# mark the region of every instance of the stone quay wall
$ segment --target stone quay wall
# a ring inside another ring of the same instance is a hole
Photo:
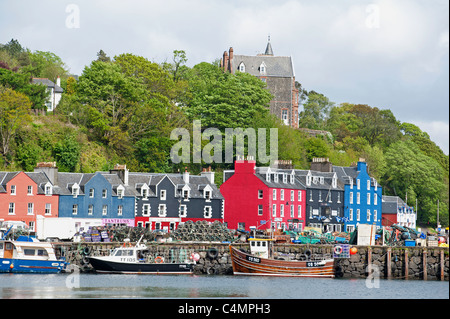
[[[377,246],[351,246],[357,248],[357,253],[347,258],[335,258],[335,264],[336,278],[366,278],[370,275],[390,279],[449,280],[449,249],[441,247],[399,247]],[[168,254],[170,250],[184,249],[190,252],[196,252],[201,256],[194,268],[194,274],[223,275],[232,275],[232,269],[229,248],[229,244],[210,242],[182,242],[160,243],[146,243],[150,250],[159,255]],[[55,246],[66,256],[68,262],[80,267],[81,271],[93,271],[85,258],[89,255],[108,255],[111,249],[120,246],[120,243],[102,243],[59,243]],[[332,257],[334,245],[310,245],[288,244],[276,244],[274,248],[275,255],[279,258],[288,259],[301,259],[305,256],[305,252],[309,250],[312,256],[323,256]],[[249,251],[249,243],[232,243],[239,249]]]

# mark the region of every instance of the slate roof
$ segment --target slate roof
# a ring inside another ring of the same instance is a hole
[[[382,210],[383,214],[397,214],[398,208],[398,207],[407,206],[406,204],[400,197],[396,196],[389,196],[383,195],[382,198]]]
[[[20,172],[0,172],[0,192],[6,192],[6,184],[18,174]]]
[[[54,88],[56,94],[57,93],[63,93],[63,89],[52,81],[47,78],[33,78],[32,80],[32,84],[40,84],[44,85],[48,88]]]
[[[238,70],[238,67],[242,61],[245,66],[245,72],[255,76],[282,77],[294,77],[294,72],[293,65],[291,57],[283,56],[276,56],[262,55],[254,56],[238,55],[234,55],[231,61],[232,65],[232,70]],[[266,67],[266,71],[265,74],[261,74],[259,69],[263,61]]]

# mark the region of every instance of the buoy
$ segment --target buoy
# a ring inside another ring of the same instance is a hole
[[[350,254],[353,255],[357,253],[358,251],[356,247],[352,247],[350,250]]]

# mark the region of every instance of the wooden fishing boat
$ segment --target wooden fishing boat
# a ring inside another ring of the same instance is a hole
[[[229,245],[233,271],[234,275],[276,276],[309,277],[335,278],[334,267],[334,259],[314,258],[309,257],[305,260],[281,260],[273,258],[269,246],[273,240],[269,239],[260,239],[249,239],[250,245],[250,253],[239,250],[231,245]]]

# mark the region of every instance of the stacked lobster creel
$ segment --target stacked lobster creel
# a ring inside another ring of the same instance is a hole
[[[171,233],[172,240],[185,241],[233,241],[233,236],[225,225],[217,221],[210,223],[206,221],[202,220],[203,221],[192,222],[194,221],[188,221],[178,226],[177,230]]]

